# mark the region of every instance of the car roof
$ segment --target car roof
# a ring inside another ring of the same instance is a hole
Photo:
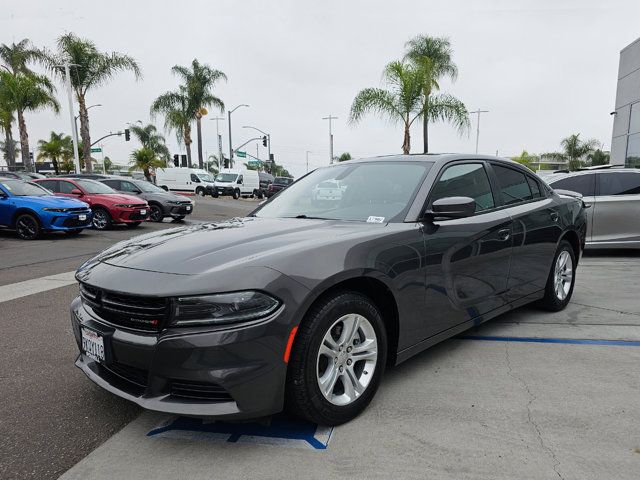
[[[580,170],[568,172],[559,172],[551,174],[543,178],[549,183],[554,182],[558,180],[577,176],[586,175],[602,174],[623,173],[640,173],[640,169],[634,168],[612,168],[608,169],[600,169]]]

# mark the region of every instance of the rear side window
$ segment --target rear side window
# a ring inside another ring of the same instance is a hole
[[[58,186],[57,187],[58,181],[56,180],[44,180],[40,182],[38,182],[38,184],[47,189],[55,193],[60,193]]]
[[[640,174],[633,173],[614,172],[610,173],[599,173],[597,176],[599,188],[598,195],[621,195],[640,194]]]
[[[514,169],[493,164],[492,166],[497,178],[499,187],[502,194],[503,201],[505,205],[510,205],[533,199],[532,194],[525,174]]]
[[[529,183],[530,191],[531,189],[531,194],[533,198],[539,198],[543,196],[541,192],[540,184],[539,184],[537,180],[536,180],[531,177],[527,176],[527,182]]]
[[[447,197],[462,196],[470,197],[474,199],[476,203],[476,213],[493,208],[495,205],[488,177],[483,165],[476,163],[469,164],[456,164],[447,168],[434,186],[431,196],[430,204],[439,199]]]
[[[119,190],[120,188],[120,181],[118,180],[106,180],[101,182],[116,190]]]
[[[595,174],[584,174],[582,175],[572,176],[555,181],[551,183],[552,188],[566,190],[576,192],[581,194],[584,196],[595,196]]]

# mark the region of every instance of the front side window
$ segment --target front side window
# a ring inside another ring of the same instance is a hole
[[[520,203],[532,199],[531,191],[525,174],[514,169],[493,164],[493,169],[496,175],[504,204],[509,205]]]
[[[397,162],[376,161],[351,164],[338,164],[334,166],[319,168],[285,189],[256,212],[254,216],[269,218],[316,218],[381,223],[392,221],[402,221],[416,193],[432,164],[431,162]]]
[[[106,180],[101,183],[103,183],[112,188],[116,190],[119,190],[120,188],[120,181],[118,180]]]
[[[607,195],[625,195],[640,194],[640,174],[632,173],[612,172],[610,173],[601,173],[597,175],[599,188],[598,195],[602,196]]]
[[[37,183],[41,186],[53,192],[58,193],[59,193],[58,183],[60,183],[56,180],[44,180],[40,182]]]
[[[196,174],[192,173],[190,176],[191,181],[195,183],[201,183],[201,181]]]
[[[77,188],[73,183],[66,181],[59,181],[59,193],[67,194],[71,194],[72,190],[77,189]]]
[[[581,174],[583,175],[570,176],[550,183],[551,187],[555,189],[559,189],[571,191],[579,193],[584,196],[595,196],[595,174]]]
[[[491,209],[495,207],[494,201],[488,177],[483,165],[479,163],[470,163],[468,164],[458,164],[448,167],[441,176],[434,186],[431,194],[430,205],[436,200],[447,197],[463,196],[473,198],[476,203],[476,213]]]
[[[140,190],[131,182],[125,181],[121,181],[121,190],[127,192],[136,193]]]

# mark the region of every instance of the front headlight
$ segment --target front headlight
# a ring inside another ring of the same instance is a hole
[[[52,212],[56,212],[61,213],[61,212],[65,212],[68,210],[65,208],[43,208],[44,211]]]
[[[181,297],[176,299],[172,324],[176,326],[187,326],[216,325],[243,322],[263,318],[274,312],[280,305],[280,301],[262,292],[252,291],[239,292],[188,297]]]
[[[132,208],[136,206],[132,204],[116,204],[113,206],[117,207],[126,208]]]

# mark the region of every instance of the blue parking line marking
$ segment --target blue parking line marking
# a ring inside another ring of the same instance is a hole
[[[466,340],[498,341],[505,342],[539,343],[560,344],[586,345],[609,346],[615,346],[640,347],[640,341],[610,340],[573,339],[553,338],[521,337],[484,336],[466,335],[462,335],[455,338]]]
[[[322,427],[310,422],[288,416],[283,414],[273,416],[267,423],[250,422],[234,423],[186,417],[172,417],[146,434],[147,437],[160,437],[190,439],[203,439],[229,443],[251,443],[275,445],[297,448],[309,448],[319,450],[327,449],[333,431],[333,427]]]

